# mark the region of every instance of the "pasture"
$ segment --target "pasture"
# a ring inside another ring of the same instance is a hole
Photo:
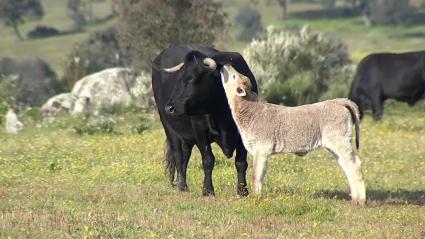
[[[137,120],[129,122],[120,117],[116,117],[116,134],[77,135],[71,126],[75,119],[65,118],[47,127],[27,122],[26,128],[20,135],[0,135],[0,237],[63,238],[112,238],[142,237],[149,238],[299,238],[423,238],[425,234],[425,134],[424,102],[413,108],[391,101],[382,122],[374,123],[368,115],[361,124],[361,138],[360,155],[367,185],[368,203],[365,209],[350,205],[346,178],[331,154],[321,149],[302,157],[288,154],[271,159],[264,189],[265,197],[258,201],[251,197],[243,198],[236,196],[236,173],[233,159],[227,159],[215,146],[216,164],[213,176],[217,196],[208,198],[201,197],[203,173],[199,154],[195,152],[189,164],[188,175],[189,192],[180,193],[169,185],[162,163],[164,136],[162,128],[155,115],[144,115],[149,128],[140,134],[132,133],[129,129]],[[250,157],[248,173],[248,182],[251,187],[252,161]]]

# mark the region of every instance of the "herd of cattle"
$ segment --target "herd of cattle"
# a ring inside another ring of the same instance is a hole
[[[291,152],[301,155],[321,146],[334,153],[347,177],[353,201],[358,204],[363,204],[366,198],[363,177],[360,166],[360,160],[351,147],[352,123],[354,123],[357,137],[356,144],[358,148],[358,125],[365,109],[372,108],[374,119],[381,119],[384,101],[391,98],[414,105],[425,93],[425,51],[400,54],[372,54],[361,61],[349,93],[349,99],[339,99],[298,107],[287,107],[274,105],[258,101],[258,90],[254,75],[241,55],[235,52],[220,52],[213,48],[190,45],[177,45],[163,50],[152,62],[152,87],[159,114],[166,136],[166,165],[170,176],[170,180],[173,185],[177,171],[177,188],[182,191],[187,190],[186,173],[192,148],[196,145],[201,154],[204,173],[203,192],[205,196],[214,195],[212,176],[215,160],[210,144],[216,142],[229,159],[236,151],[235,164],[237,175],[237,193],[242,196],[248,195],[246,176],[247,165],[247,149],[254,157],[254,194],[260,194],[268,155],[281,152]]]

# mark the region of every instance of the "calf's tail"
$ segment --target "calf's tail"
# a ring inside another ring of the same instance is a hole
[[[359,121],[360,116],[358,106],[352,101],[348,99],[337,99],[338,103],[342,105],[349,110],[354,126],[355,124],[356,142],[356,148],[359,149],[359,142],[360,132],[359,127],[360,119]]]
[[[166,175],[168,176],[171,184],[173,185],[175,177],[176,167],[175,158],[174,160],[173,154],[171,149],[169,140],[167,139],[166,138],[165,145],[165,156],[164,160],[165,170]]]

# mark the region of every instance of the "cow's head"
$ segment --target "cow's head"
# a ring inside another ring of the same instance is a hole
[[[163,71],[176,75],[176,84],[165,107],[166,114],[178,116],[185,114],[189,115],[206,113],[216,104],[218,99],[223,98],[223,93],[220,85],[217,80],[220,76],[217,67],[216,61],[197,51],[193,51],[187,54],[183,62],[173,67],[163,69]]]

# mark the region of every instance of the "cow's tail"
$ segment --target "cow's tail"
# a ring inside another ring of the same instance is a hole
[[[176,165],[175,161],[171,148],[170,143],[168,139],[166,139],[165,144],[165,156],[164,161],[165,169],[165,173],[169,178],[171,184],[174,185],[175,174],[176,170]]]
[[[360,132],[359,125],[360,121],[359,120],[360,116],[358,106],[352,101],[348,99],[336,99],[337,102],[341,105],[348,109],[350,113],[352,120],[353,124],[355,125],[356,141],[356,148],[359,149],[360,143],[359,144],[360,136]]]

